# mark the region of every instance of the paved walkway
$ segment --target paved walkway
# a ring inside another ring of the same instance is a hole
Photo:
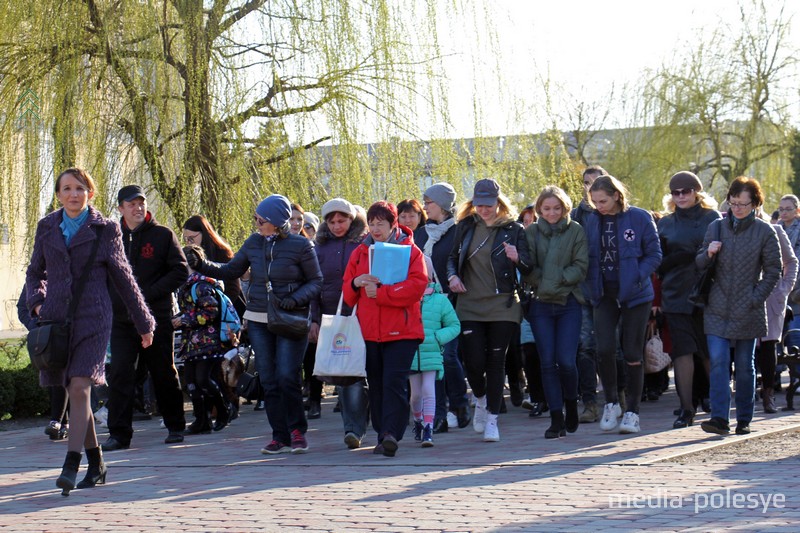
[[[310,421],[309,454],[265,456],[258,452],[267,439],[265,414],[243,405],[241,417],[221,433],[189,437],[182,446],[164,446],[165,431],[154,421],[137,423],[132,449],[107,454],[109,484],[92,490],[77,490],[65,499],[53,485],[66,451],[66,442],[50,442],[40,428],[0,433],[0,528],[7,530],[212,531],[575,531],[636,530],[681,531],[740,530],[798,531],[800,520],[800,459],[775,463],[682,465],[661,460],[675,454],[702,449],[724,440],[703,433],[698,425],[681,430],[670,430],[676,398],[670,393],[657,402],[641,404],[643,433],[633,436],[602,433],[597,424],[583,424],[577,432],[555,442],[542,438],[549,419],[530,419],[523,409],[513,408],[500,418],[501,443],[485,443],[469,428],[435,436],[435,448],[419,449],[407,433],[395,459],[371,454],[375,434],[368,435],[364,448],[351,451],[344,446],[339,415],[332,413],[333,397],[323,401],[323,419]],[[753,435],[800,426],[800,413],[782,413],[767,417],[757,411]]]

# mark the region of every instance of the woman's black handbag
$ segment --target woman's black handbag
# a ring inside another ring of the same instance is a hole
[[[38,322],[36,327],[30,330],[27,337],[27,349],[32,362],[39,371],[57,371],[65,369],[68,364],[70,352],[71,323],[85,284],[98,250],[100,241],[100,227],[94,226],[96,237],[86,266],[73,292],[73,296],[64,322],[44,321]]]
[[[249,401],[259,401],[264,399],[264,391],[260,381],[260,378],[257,372],[253,373],[249,372],[251,353],[252,355],[252,347],[248,351],[247,359],[244,363],[244,371],[239,378],[237,383],[236,390],[238,396],[244,398]]]
[[[710,293],[714,280],[716,261],[717,256],[715,254],[692,288],[690,293],[688,299],[695,307],[704,308],[708,305],[708,301]],[[711,223],[716,223],[716,241],[720,240],[720,228],[723,221],[719,220]]]
[[[72,324],[68,321],[63,323],[47,321],[43,321],[30,331],[27,338],[27,347],[31,360],[35,367],[41,371],[57,371],[66,368],[69,357],[70,343],[70,329]]]
[[[273,291],[270,279],[271,268],[272,264],[272,251],[274,248],[274,240],[270,249],[270,257],[269,266],[267,270],[267,329],[272,333],[293,340],[299,340],[307,336],[309,332],[311,323],[310,310],[308,307],[299,308],[291,310],[287,310],[280,307],[281,300],[277,297]]]
[[[267,321],[267,327],[269,331],[276,335],[295,340],[299,340],[307,336],[309,332],[311,323],[310,316],[310,311],[308,307],[292,310],[287,310],[280,307],[280,299],[272,292],[271,287],[268,287]]]

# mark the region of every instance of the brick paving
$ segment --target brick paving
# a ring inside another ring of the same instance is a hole
[[[420,449],[407,432],[395,459],[371,454],[375,433],[369,433],[362,449],[346,450],[339,415],[331,412],[335,398],[324,399],[322,419],[309,421],[309,454],[265,456],[258,452],[268,439],[265,414],[243,405],[241,417],[220,433],[188,437],[182,445],[166,446],[157,420],[137,423],[131,449],[105,454],[109,464],[108,485],[89,490],[76,490],[65,499],[54,486],[66,449],[66,442],[50,442],[40,428],[0,432],[0,529],[19,531],[200,531],[464,531],[627,531],[636,530],[679,531],[740,530],[796,531],[800,518],[800,486],[794,480],[800,468],[798,458],[776,463],[743,464],[725,463],[683,465],[662,460],[678,453],[689,453],[744,437],[717,437],[704,434],[698,425],[681,430],[670,430],[676,399],[670,392],[659,401],[642,403],[642,434],[631,436],[602,433],[597,424],[583,424],[576,433],[555,441],[542,438],[549,418],[530,419],[524,410],[512,407],[500,419],[501,443],[485,443],[469,428],[435,436],[434,448]],[[768,417],[757,410],[752,436],[800,426],[800,414],[782,412]]]

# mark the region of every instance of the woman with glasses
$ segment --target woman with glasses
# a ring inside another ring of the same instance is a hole
[[[600,424],[601,431],[612,431],[618,428],[620,433],[638,433],[640,429],[638,410],[642,392],[644,375],[642,363],[645,333],[654,297],[651,277],[660,263],[662,255],[654,221],[649,212],[628,204],[629,193],[623,184],[612,176],[605,175],[597,178],[589,188],[590,199],[596,210],[584,218],[589,251],[589,264],[584,288],[594,309],[594,323],[598,361],[598,370],[603,386],[606,402]],[[626,364],[627,380],[624,417],[619,402],[616,359],[618,338],[617,331],[618,323],[622,333],[622,353]]]
[[[695,358],[704,363],[701,370],[708,374],[709,362],[707,345],[703,327],[703,311],[688,300],[689,296],[700,274],[694,262],[697,251],[702,244],[709,224],[720,218],[715,200],[703,192],[702,184],[696,175],[685,170],[672,176],[669,183],[670,195],[665,198],[665,207],[668,214],[660,219],[657,226],[663,255],[663,260],[657,271],[661,279],[662,295],[661,308],[666,317],[673,346],[671,355],[673,362],[676,387],[680,402],[680,412],[672,428],[683,428],[693,424],[695,412],[692,392],[695,368]]]
[[[771,225],[756,216],[757,209],[763,204],[763,194],[759,183],[753,178],[739,177],[731,183],[727,196],[729,208],[727,218],[709,225],[703,244],[695,259],[698,268],[704,269],[715,259],[714,280],[704,312],[704,324],[710,358],[710,385],[711,419],[700,424],[704,431],[722,435],[729,433],[730,385],[730,349],[734,350],[736,416],[737,420],[736,435],[749,434],[754,407],[755,374],[754,369],[754,353],[756,340],[767,334],[766,300],[778,282],[781,272],[781,255],[777,236]]]
[[[265,394],[266,412],[272,431],[271,441],[261,450],[263,454],[304,453],[309,449],[306,438],[307,425],[302,396],[301,366],[308,338],[292,338],[276,334],[268,329],[267,319],[269,287],[280,302],[280,307],[288,311],[308,311],[309,303],[319,295],[322,284],[322,276],[313,245],[307,238],[290,233],[289,225],[292,209],[288,199],[280,195],[271,195],[260,202],[256,208],[254,218],[258,231],[249,237],[228,263],[220,264],[199,258],[195,253],[186,257],[190,267],[199,272],[217,279],[230,280],[240,278],[249,268],[252,274],[247,308],[242,318],[248,320],[248,334],[255,353],[255,363]]]

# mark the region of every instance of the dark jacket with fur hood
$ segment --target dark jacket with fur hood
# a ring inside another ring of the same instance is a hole
[[[335,314],[338,303],[342,290],[343,276],[350,256],[361,242],[367,232],[365,220],[361,217],[356,217],[351,224],[349,231],[342,237],[335,237],[331,232],[325,220],[319,225],[316,237],[316,243],[317,257],[323,277],[321,294],[312,303],[311,309],[313,322],[320,323],[322,314]],[[342,313],[346,315],[350,314],[351,308],[344,303]]]

